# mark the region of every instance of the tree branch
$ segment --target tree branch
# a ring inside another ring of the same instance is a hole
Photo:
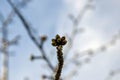
[[[10,4],[12,8],[20,19],[28,33],[28,34],[31,39],[35,44],[41,52],[43,59],[45,60],[52,71],[54,70],[54,68],[51,63],[50,60],[49,61],[45,53],[45,52],[41,46],[42,45],[38,43],[36,39],[32,34],[29,26],[27,22],[23,16],[19,11],[14,5],[11,1],[12,0],[7,0],[9,4]]]
[[[58,35],[56,35],[55,39],[52,39],[52,45],[56,47],[57,51],[57,53],[58,65],[57,70],[55,74],[54,80],[60,80],[61,72],[62,72],[63,64],[64,62],[62,49],[63,47],[67,42],[64,36],[62,37],[61,37]]]

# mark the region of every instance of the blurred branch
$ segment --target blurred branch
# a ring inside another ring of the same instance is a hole
[[[19,38],[20,40],[20,36],[19,35],[15,37],[15,38],[8,42],[8,45],[17,45],[18,43]]]
[[[5,20],[3,21],[1,29],[3,31],[4,28],[7,27],[8,25],[11,22],[11,20],[14,15],[14,11],[11,11]],[[15,37],[11,42],[7,41],[7,45],[9,45],[9,44],[13,44],[13,41],[14,41],[14,44],[16,42],[19,41],[17,40],[18,36]],[[3,51],[3,49],[2,48],[0,48],[0,51]],[[4,32],[3,32],[4,33]]]
[[[43,75],[42,74],[42,78],[43,80],[48,79],[49,80],[53,80],[55,78],[53,76]],[[61,78],[60,80],[62,80]]]
[[[120,69],[116,69],[118,70],[114,70],[110,72],[108,76],[105,80],[110,80],[117,75],[120,74]]]
[[[3,23],[4,19],[4,18],[1,12],[0,13],[0,22]]]
[[[63,66],[66,67],[71,63],[75,64],[77,67],[78,67],[86,63],[90,62],[91,58],[96,55],[94,54],[97,53],[97,54],[103,52],[107,50],[112,46],[115,45],[120,38],[120,32],[117,33],[117,34],[113,36],[111,40],[106,44],[102,45],[103,46],[97,47],[99,48],[94,50],[90,49],[86,50],[85,51],[76,53],[73,57],[68,60],[68,62],[65,62],[67,63]],[[88,57],[83,59],[84,60],[78,60],[81,58],[85,56],[86,55],[90,57]],[[120,72],[120,70],[116,71],[113,72],[112,70],[111,74],[113,73],[117,73]],[[78,68],[77,68],[73,70],[75,71],[73,72],[77,72]]]
[[[43,57],[41,56],[37,56],[31,55],[30,58],[31,62],[32,61],[36,59],[43,59]]]
[[[100,53],[105,51],[108,50],[109,47],[115,45],[120,37],[120,32],[117,33],[117,34],[113,36],[111,40],[107,43],[107,45],[102,46],[98,48],[98,49],[94,51],[94,50],[89,49],[84,52],[77,53],[70,59],[68,61],[64,66],[65,67],[69,66],[70,62],[71,63],[75,64],[77,68],[75,70],[74,68],[74,73],[78,73],[77,72],[80,66],[86,63],[90,62],[91,58],[92,57],[96,54],[95,53]],[[116,74],[120,74],[120,68],[119,70],[111,71],[109,76],[108,76],[106,80],[110,80],[112,76],[113,78]],[[84,60],[79,60],[80,58],[85,56],[86,55],[90,56],[86,58],[84,58]],[[85,55],[80,55],[80,53],[83,53]],[[100,52],[98,52],[98,51],[99,51]],[[86,53],[88,54],[85,54]],[[78,59],[78,60],[77,61],[77,59]],[[71,74],[71,76],[72,76],[72,75]],[[73,74],[73,76],[74,76],[74,75]],[[67,78],[67,77],[66,76],[66,78]]]
[[[10,23],[12,18],[14,14],[14,13],[12,10],[9,15],[7,17],[2,23],[1,31],[2,33],[2,39],[1,43],[2,45],[0,49],[0,50],[3,54],[3,57],[2,64],[3,62],[2,67],[3,65],[2,70],[2,75],[1,79],[4,80],[8,80],[8,75],[9,71],[8,73],[9,69],[9,53],[8,48],[9,46],[8,41],[9,43],[8,36],[8,31],[7,27],[9,23]]]
[[[117,44],[118,40],[119,42],[120,36],[120,32],[118,30],[117,34],[113,35],[111,39],[109,39],[111,40],[106,43],[102,45],[96,49],[95,50],[91,49],[88,49],[84,51],[78,52],[79,56],[81,57],[87,55],[92,56],[96,54],[94,53],[100,53],[105,51],[108,50],[108,49],[116,44]]]
[[[72,35],[70,36],[67,35],[69,40],[68,42],[68,46],[66,50],[65,49],[65,53],[67,53],[69,52],[72,47],[74,39],[74,38],[78,32],[78,28],[77,28],[80,22],[83,18],[83,17],[87,11],[88,10],[94,7],[95,6],[91,5],[91,2],[94,0],[88,0],[88,3],[83,7],[82,11],[80,11],[79,15],[75,18],[76,17],[71,14],[70,13],[69,18],[72,20],[73,24]],[[107,43],[103,45],[102,45],[96,49],[95,50],[91,49],[88,49],[84,51],[78,52],[77,51],[77,55],[78,53],[77,58],[80,57],[87,55],[89,55],[91,57],[96,53],[104,52],[105,51],[110,47],[116,44],[117,40],[119,40],[120,38],[120,31],[115,35],[113,36],[111,40]],[[83,61],[86,62],[87,62],[91,59],[88,58]],[[73,57],[71,60],[67,60],[69,61],[73,60],[73,58],[75,59],[73,55]],[[67,56],[67,55],[68,54],[65,54],[65,60]]]
[[[103,45],[102,45],[96,49],[95,50],[91,49],[88,49],[84,51],[78,52],[76,57],[74,56],[72,57],[74,58],[72,58],[68,60],[67,61],[69,62],[64,65],[67,66],[69,65],[67,64],[73,63],[77,65],[78,66],[82,65],[81,64],[90,62],[91,59],[90,58],[94,55],[96,54],[94,53],[98,53],[106,51],[106,50],[117,43],[117,42],[120,38],[120,32],[119,30],[118,34],[114,35],[112,39],[107,43]],[[92,1],[90,0],[89,0],[87,4],[83,7],[82,12],[81,10],[79,14],[75,19],[75,16],[71,14],[68,16],[71,20],[73,24],[72,34],[69,36],[68,37],[69,41],[68,39],[68,45],[66,50],[65,51],[66,55],[65,53],[65,60],[68,54],[66,53],[69,53],[70,49],[72,48],[73,42],[75,38],[75,37],[78,33],[78,26],[81,21],[83,18],[83,17],[87,11],[88,10],[95,7],[92,6],[94,5],[91,5],[89,1]],[[80,58],[84,56],[84,55],[88,55],[90,57],[88,58],[89,57],[86,58],[82,61],[77,60],[77,58]],[[74,72],[76,73],[78,69],[75,69]]]
[[[24,7],[31,1],[33,0],[23,0],[19,2],[18,2],[17,6],[18,5],[17,7]]]
[[[14,11],[11,11],[8,16],[4,21],[2,24],[2,28],[5,27],[9,24],[11,20],[14,15]]]
[[[42,75],[42,79],[44,80],[45,79],[53,80],[54,78],[52,76]]]
[[[36,45],[41,52],[43,58],[47,63],[51,70],[54,70],[54,68],[51,63],[49,59],[48,61],[48,59],[43,48],[42,48],[41,44],[38,43],[36,39],[32,34],[30,28],[30,27],[25,19],[18,9],[17,9],[11,1],[12,0],[7,0],[9,4],[10,4],[12,8],[18,16],[23,24],[28,33],[28,34],[31,39]]]
[[[12,10],[9,14],[7,18],[3,21],[2,26],[2,27],[6,26],[11,22],[13,17],[15,14],[14,10]],[[28,0],[23,0],[22,2],[17,5],[20,5],[26,1],[26,3],[25,3],[26,5]]]
[[[77,17],[76,17],[72,14],[70,14],[68,15],[69,19],[73,22],[73,27],[77,27],[80,23],[84,16],[88,10],[93,8],[94,6],[92,4],[93,0],[88,0],[84,7],[82,9],[79,13]]]
[[[68,39],[68,46],[66,50],[65,51],[66,55],[65,53],[64,57],[66,60],[67,54],[70,50],[72,48],[73,42],[75,38],[75,37],[79,32],[83,32],[85,30],[81,28],[79,30],[78,27],[85,14],[93,5],[92,5],[90,0],[88,0],[87,4],[85,4],[85,5],[82,10],[82,12],[81,10],[76,18],[75,17],[73,14],[69,14],[68,16],[70,20],[71,18],[72,24],[73,22],[73,27],[71,35],[69,36],[68,37],[69,41]]]
[[[24,80],[31,80],[27,77],[25,77]]]

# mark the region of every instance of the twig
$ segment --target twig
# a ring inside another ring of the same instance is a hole
[[[55,39],[52,39],[52,45],[56,47],[57,51],[57,53],[58,65],[57,70],[55,75],[54,80],[59,80],[60,78],[63,65],[64,61],[63,57],[62,48],[67,42],[67,40],[66,42],[64,35],[61,39],[59,35],[56,35]]]
[[[70,14],[68,17],[72,20],[73,25],[72,28],[73,26],[72,33],[69,37],[68,35],[69,43],[67,49],[66,48],[64,58],[66,59],[68,54],[65,54],[69,52],[73,45],[73,40],[74,42],[75,36],[78,34],[76,33],[81,32],[77,30],[79,29],[78,28],[79,25],[84,16],[89,9],[89,8],[93,6],[91,3],[91,6],[89,0],[87,4],[85,4],[85,5],[82,10],[82,12],[81,10],[77,16],[76,18],[74,15]],[[72,18],[73,19],[71,19],[71,18]]]
[[[118,70],[114,70],[110,72],[108,76],[105,80],[110,80],[115,76],[119,74],[120,74],[120,69],[116,69]]]
[[[32,34],[29,26],[27,22],[23,16],[19,11],[14,5],[11,1],[12,0],[7,0],[8,2],[11,6],[20,19],[22,22],[24,26],[27,31],[29,36],[31,39],[35,44],[41,52],[43,58],[47,63],[51,70],[54,70],[54,68],[51,63],[50,60],[49,61],[45,53],[45,52],[41,46],[42,45],[38,43],[36,39]]]
[[[55,78],[53,76],[43,75],[42,74],[42,79],[45,80],[46,79],[53,80]],[[61,78],[60,80],[62,80]]]

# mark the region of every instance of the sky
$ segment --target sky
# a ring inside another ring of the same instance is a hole
[[[51,59],[52,59],[52,55],[51,50],[56,50],[50,45],[51,41],[51,37],[52,38],[57,34],[63,35],[66,34],[71,34],[72,29],[73,29],[71,20],[68,17],[69,14],[73,14],[76,17],[80,12],[83,8],[84,6],[87,2],[87,0],[31,0],[25,7],[21,8],[20,9],[20,10],[32,28],[33,27],[36,31],[34,32],[36,32],[35,36],[39,38],[40,35],[44,35],[44,34],[48,36],[48,39],[45,44],[44,47],[48,55],[51,55]],[[119,18],[120,10],[120,1],[118,0],[93,0],[93,4],[94,8],[87,11],[83,17],[83,18],[78,27],[79,28],[83,28],[84,32],[79,34],[75,36],[75,38],[71,52],[72,53],[86,50],[87,49],[95,49],[103,44],[106,44],[114,35],[118,33],[118,30],[120,33],[120,23],[119,25],[120,17]],[[30,80],[40,80],[41,74],[49,74],[48,72],[52,73],[50,69],[48,69],[45,62],[43,61],[37,60],[32,62],[28,59],[31,54],[38,55],[42,55],[34,44],[30,39],[28,35],[19,18],[15,15],[8,27],[9,31],[9,40],[10,40],[15,37],[13,36],[20,35],[21,37],[18,45],[10,47],[9,51],[13,51],[15,53],[10,53],[9,64],[9,80],[24,80],[25,77],[29,77]],[[108,50],[97,55],[92,58],[90,63],[88,64],[83,65],[78,71],[79,74],[71,79],[72,80],[105,80],[105,79],[108,75],[110,70],[113,70],[120,69],[119,57],[120,57],[119,51],[120,44],[120,40],[117,40],[117,41],[116,45],[112,46]],[[6,19],[6,16],[10,13],[11,9],[10,5],[5,1],[7,0],[0,0],[0,12]],[[120,76],[120,75],[116,76],[111,80],[119,80]],[[2,54],[0,54],[0,66],[1,68],[1,64]],[[52,63],[54,64],[54,60]],[[0,25],[1,27],[1,22]]]

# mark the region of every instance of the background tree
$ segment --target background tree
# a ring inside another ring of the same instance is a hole
[[[2,63],[2,70],[1,68],[2,73],[1,71],[2,75],[0,78],[0,80],[9,80],[9,74],[8,76],[9,70],[9,58],[11,54],[10,55],[11,52],[9,50],[9,46],[18,44],[18,41],[20,36],[18,36],[18,35],[11,40],[9,40],[10,38],[9,37],[9,33],[8,26],[12,21],[13,15],[14,17],[15,12],[12,10],[8,15],[5,20],[4,16],[1,14],[0,16],[2,17],[0,18],[2,25],[1,23],[1,27],[0,30],[2,35],[0,48],[0,52],[1,52],[3,56]],[[22,7],[25,6],[27,2],[26,1],[23,1],[17,5],[20,6]]]

